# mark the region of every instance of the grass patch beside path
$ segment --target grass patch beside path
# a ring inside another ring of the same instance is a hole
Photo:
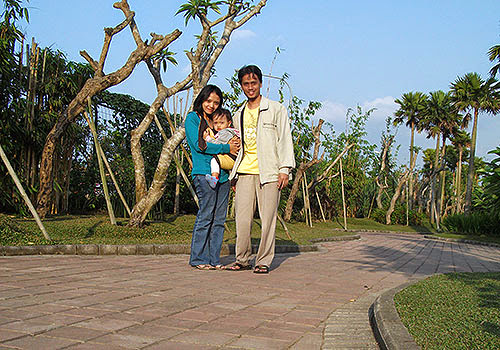
[[[425,233],[431,233],[435,231],[431,226],[429,222],[425,222],[425,223],[419,226],[392,225],[386,225],[367,218],[347,218],[347,228],[352,229],[385,231],[398,232]],[[333,222],[334,228],[343,228],[343,218],[339,217]]]
[[[481,235],[468,235],[464,234],[444,233],[438,233],[440,234],[435,234],[435,236],[445,238],[449,238],[463,240],[479,241],[480,242],[495,243],[500,244],[500,237],[489,236]]]
[[[128,219],[117,219],[118,226],[110,225],[108,217],[104,215],[96,216],[65,216],[48,218],[42,221],[53,241],[49,242],[44,239],[34,220],[30,219],[21,219],[0,214],[0,245],[34,245],[57,244],[191,244],[191,234],[195,218],[194,215],[173,216],[164,221],[158,222],[150,222],[143,228],[133,228],[127,227]],[[347,235],[354,233],[334,230],[332,223],[315,223],[313,229],[302,223],[287,223],[292,240],[288,238],[280,223],[277,223],[276,234],[276,244],[283,245],[309,245],[311,239]],[[234,220],[228,220],[227,225],[230,230],[225,232],[224,243],[235,243],[235,225]],[[252,231],[252,237],[255,244],[260,236],[260,220],[255,220]]]
[[[500,349],[500,272],[493,273],[456,273],[432,276],[401,291],[394,297],[396,308],[403,323],[418,344],[424,349]]]

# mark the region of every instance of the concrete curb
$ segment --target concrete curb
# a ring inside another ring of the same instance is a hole
[[[411,281],[389,290],[378,296],[370,309],[370,320],[375,338],[379,344],[381,349],[394,350],[410,350],[421,349],[415,342],[413,338],[403,324],[398,314],[394,304],[394,297],[398,292],[418,281]]]
[[[361,239],[361,236],[359,235],[346,235],[344,236],[340,236],[323,238],[313,239],[309,241],[312,243],[332,242],[337,241],[344,241],[357,240]]]
[[[337,231],[352,232],[367,233],[388,234],[407,234],[420,235],[420,236],[424,234],[432,234],[432,232],[418,232],[412,231],[414,232],[406,231],[395,231],[385,230],[365,229],[347,229],[347,230],[335,228],[331,230]]]
[[[487,246],[500,248],[500,244],[492,242],[484,242],[472,240],[463,239],[451,238],[439,237],[431,235],[424,235],[423,237],[427,239],[442,241],[460,243],[465,243],[470,244]]]
[[[44,245],[22,246],[0,246],[0,256],[39,255],[155,255],[178,254],[190,254],[190,245],[184,244],[148,244],[126,245],[92,244],[86,245],[78,244],[76,245]],[[322,250],[319,244],[313,244],[311,245],[276,245],[275,250],[276,254],[315,252]],[[316,242],[342,241],[360,239],[360,235],[343,236],[327,238],[315,241]],[[222,246],[221,254],[226,255],[231,255],[235,253],[235,244],[226,244]],[[258,245],[252,245],[252,250],[255,254],[258,249]]]

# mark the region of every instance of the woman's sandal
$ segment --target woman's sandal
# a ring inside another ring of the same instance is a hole
[[[252,269],[251,265],[245,265],[238,263],[234,263],[225,267],[225,270],[232,271],[237,271],[250,270]]]
[[[215,267],[212,266],[207,264],[199,264],[201,265],[197,265],[193,266],[197,269],[202,270],[215,270]]]
[[[216,270],[224,270],[227,268],[223,265],[221,264],[217,264],[219,265],[211,266]]]
[[[269,267],[265,265],[257,265],[254,270],[253,272],[255,273],[262,274],[268,274],[269,272]]]

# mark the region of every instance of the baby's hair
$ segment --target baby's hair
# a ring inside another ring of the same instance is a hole
[[[228,109],[222,108],[220,108],[214,115],[214,117],[223,116],[225,116],[228,122],[231,123],[232,123],[232,117],[231,113]]]

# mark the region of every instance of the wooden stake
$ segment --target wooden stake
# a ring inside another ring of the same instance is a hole
[[[320,210],[322,216],[323,222],[326,222],[325,214],[324,213],[320,199],[318,194],[316,190],[314,190],[318,203]]]
[[[37,212],[28,196],[23,188],[21,183],[9,161],[0,144],[0,156],[8,170],[9,173],[13,179],[15,184],[33,216],[37,224],[45,238],[50,241],[51,239],[49,235],[45,229]]]
[[[131,211],[129,206],[128,205],[120,188],[112,170],[108,161],[101,147],[97,138],[97,132],[95,128],[93,123],[89,119],[87,114],[84,114],[88,124],[90,128],[94,138],[94,140],[98,145],[99,143],[99,154],[103,161],[108,171],[119,196],[125,209],[129,216],[131,215]]]
[[[97,133],[95,128],[93,115],[92,112],[92,105],[89,97],[88,102],[90,117],[86,110],[84,113],[88,119],[89,125],[93,125],[95,133],[93,132],[94,141],[95,145],[99,168],[100,175],[102,183],[110,221],[112,225],[117,225],[117,224],[113,209],[109,194],[108,186],[103,164],[103,157],[101,157],[102,150],[98,141],[97,137]]]
[[[344,189],[343,173],[342,158],[340,158],[340,165],[341,183],[342,195],[343,207],[344,225],[344,229],[347,230],[346,210],[345,198]]]

